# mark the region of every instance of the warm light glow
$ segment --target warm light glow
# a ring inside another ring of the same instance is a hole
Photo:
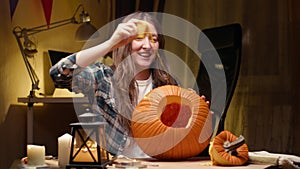
[[[85,122],[69,124],[73,127],[72,131],[72,135],[74,139],[72,141],[72,145],[70,155],[70,161],[68,166],[73,167],[77,167],[86,168],[82,166],[88,166],[87,168],[100,165],[104,167],[105,166],[111,163],[109,159],[109,156],[107,151],[103,149],[102,145],[105,140],[103,133],[99,132],[99,130],[103,129],[102,126],[108,123],[101,122],[95,122],[93,118],[98,117],[91,114],[87,108],[87,112],[80,115],[79,119]]]

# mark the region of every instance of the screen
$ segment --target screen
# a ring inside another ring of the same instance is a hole
[[[73,53],[68,52],[58,51],[52,50],[48,50],[49,55],[50,59],[51,66],[55,65],[55,64],[63,58],[72,54]]]

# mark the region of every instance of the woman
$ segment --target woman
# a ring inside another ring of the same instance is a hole
[[[146,93],[156,87],[164,85],[177,85],[176,81],[168,73],[168,68],[164,56],[159,54],[158,50],[164,48],[164,37],[160,34],[161,30],[156,20],[147,13],[137,12],[126,16],[109,39],[100,44],[73,54],[63,59],[50,69],[50,74],[57,88],[58,87],[63,87],[71,89],[76,92],[80,92],[88,96],[90,101],[93,106],[93,111],[101,114],[108,124],[105,128],[107,143],[107,151],[115,155],[122,154],[132,158],[138,158],[147,157],[135,143],[131,136],[132,136],[130,125],[131,114],[136,106]],[[110,52],[113,54],[114,65],[110,67],[100,63],[93,63],[99,58],[104,56]]]

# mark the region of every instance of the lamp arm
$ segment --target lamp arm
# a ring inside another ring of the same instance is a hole
[[[14,32],[16,32],[21,39],[23,36],[21,32],[25,30],[27,31],[27,36],[33,35],[41,32],[49,30],[66,25],[71,23],[75,24],[79,24],[78,23],[75,19],[74,17],[67,19],[51,23],[52,24],[47,25],[43,25],[31,28],[25,28],[15,27]],[[21,30],[16,30],[16,28],[18,28]]]
[[[75,19],[75,17],[71,17],[73,18],[65,19],[60,21],[54,22],[48,25],[44,25],[27,29],[28,28],[22,28],[18,26],[16,26],[13,30],[13,34],[14,34],[18,44],[18,46],[22,55],[23,60],[25,64],[26,68],[31,80],[32,85],[29,97],[35,97],[35,93],[34,95],[35,90],[39,90],[39,79],[37,75],[29,61],[24,51],[24,49],[21,40],[23,38],[26,36],[28,36],[36,34],[40,32],[52,29],[66,25],[72,23],[77,24],[77,22]],[[25,34],[23,33],[26,32]]]
[[[27,70],[31,80],[32,84],[32,86],[29,97],[34,97],[34,92],[35,90],[39,90],[39,86],[38,88],[39,83],[39,79],[36,73],[32,67],[27,57],[24,52],[24,51],[20,38],[22,38],[23,37],[19,35],[18,32],[14,31],[13,32],[14,34],[18,44],[18,46],[21,52],[22,56],[23,59]]]
[[[28,36],[36,34],[40,32],[53,29],[59,27],[69,24],[79,24],[82,22],[77,21],[75,17],[80,8],[80,7],[84,9],[82,4],[80,4],[76,9],[72,17],[70,18],[58,21],[52,23],[39,26],[31,28],[23,28],[23,29],[19,27],[17,28],[20,28],[20,30],[16,30],[17,27],[15,27],[13,31],[21,34],[22,31],[25,30],[27,31],[27,34]],[[22,34],[21,36],[23,36]]]
[[[14,27],[13,32],[17,41],[19,49],[20,49],[25,65],[31,80],[32,84],[32,85],[29,97],[35,97],[34,92],[36,91],[34,90],[39,90],[39,79],[36,73],[30,63],[26,55],[22,44],[21,39],[28,38],[28,36],[33,35],[38,33],[56,28],[69,24],[80,24],[81,22],[82,21],[78,22],[75,17],[75,16],[80,8],[81,6],[83,9],[83,5],[81,3],[76,9],[72,17],[70,18],[58,21],[52,23],[39,26],[31,28],[22,28],[19,26]]]

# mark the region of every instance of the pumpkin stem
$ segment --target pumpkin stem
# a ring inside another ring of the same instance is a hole
[[[238,138],[234,141],[233,142],[225,141],[223,145],[224,148],[227,153],[232,154],[234,152],[236,152],[236,149],[243,145],[245,142],[245,140],[243,136],[241,135],[240,134],[239,138]]]

